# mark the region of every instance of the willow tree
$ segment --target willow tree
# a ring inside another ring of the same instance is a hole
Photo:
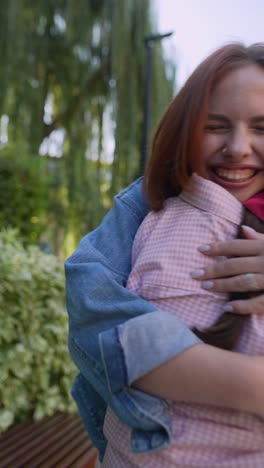
[[[82,234],[96,225],[111,202],[111,195],[132,180],[138,174],[142,132],[145,55],[143,40],[145,35],[156,31],[150,0],[37,0],[2,0],[0,4],[0,47],[2,66],[0,77],[0,107],[1,123],[8,122],[7,134],[9,143],[27,145],[29,164],[31,159],[39,157],[39,150],[50,159],[50,168],[53,181],[50,191],[50,210],[49,221],[52,226],[53,242],[57,251],[66,231],[72,236],[75,243]],[[174,76],[174,67],[165,60],[161,45],[156,44],[152,72],[152,89],[153,93],[151,121],[154,126],[173,92]],[[2,128],[1,138],[5,145]],[[168,65],[171,72],[168,77]]]

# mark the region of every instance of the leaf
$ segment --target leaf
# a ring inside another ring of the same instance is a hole
[[[62,408],[65,412],[74,406],[70,396],[70,390],[75,374],[75,369],[68,352],[67,345],[67,335],[68,331],[67,314],[64,305],[64,279],[63,268],[56,257],[45,254],[38,249],[29,247],[24,247],[15,231],[2,231],[0,235],[0,271],[6,270],[1,284],[0,305],[0,393],[1,407],[0,430],[4,430],[12,423],[33,415],[37,418],[52,414]]]

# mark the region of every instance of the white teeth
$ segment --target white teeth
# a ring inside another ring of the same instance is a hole
[[[217,168],[216,170],[215,168],[215,173],[220,177],[228,180],[239,181],[243,181],[248,179],[254,175],[255,171],[250,169],[240,170],[230,170],[221,168]]]

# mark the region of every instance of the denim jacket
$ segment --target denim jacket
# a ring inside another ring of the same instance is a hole
[[[160,310],[125,288],[127,278],[131,268],[131,252],[133,240],[137,230],[149,209],[142,194],[142,179],[139,179],[115,197],[115,204],[98,228],[83,238],[73,255],[65,262],[66,280],[66,298],[69,317],[69,350],[79,372],[73,386],[72,393],[93,443],[99,449],[101,461],[107,444],[102,429],[107,404],[111,407],[122,421],[131,427],[131,449],[136,452],[144,452],[168,446],[172,438],[167,402],[133,388],[133,382],[179,353],[201,341],[179,320],[168,313]]]

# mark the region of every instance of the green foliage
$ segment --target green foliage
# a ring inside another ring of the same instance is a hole
[[[38,420],[47,415],[51,415],[57,411],[74,411],[74,404],[69,394],[69,390],[76,372],[67,350],[67,318],[64,303],[64,276],[62,266],[54,256],[44,254],[36,247],[24,248],[13,230],[5,230],[0,233],[0,381],[0,431],[6,429],[12,424],[31,416]]]
[[[109,205],[113,194],[130,182],[138,175],[142,136],[143,104],[145,61],[144,36],[156,32],[151,0],[66,0],[1,0],[0,5],[0,43],[1,63],[0,86],[0,144],[6,141],[14,146],[18,157],[20,153],[19,141],[28,147],[28,158],[35,162],[39,150],[49,156],[60,155],[51,163],[52,193],[45,193],[45,201],[51,194],[52,202],[49,207],[48,223],[53,250],[62,255],[63,241],[70,234],[77,242],[84,232],[95,227]],[[151,128],[155,126],[173,93],[175,67],[166,60],[161,44],[153,45]],[[29,224],[24,235],[35,241],[40,233],[29,229]],[[16,216],[15,223],[21,231],[21,218]],[[15,205],[12,201],[6,208],[11,213]],[[22,194],[20,188],[14,198]],[[3,194],[0,184],[0,200]]]
[[[50,182],[49,177],[47,172],[46,161],[38,156],[30,156],[24,146],[18,144],[15,146],[6,146],[0,152],[0,185],[1,189],[0,204],[0,224],[2,228],[13,227],[17,227],[21,236],[25,242],[35,242],[39,241],[40,235],[46,230],[46,226],[48,207],[48,197]]]

